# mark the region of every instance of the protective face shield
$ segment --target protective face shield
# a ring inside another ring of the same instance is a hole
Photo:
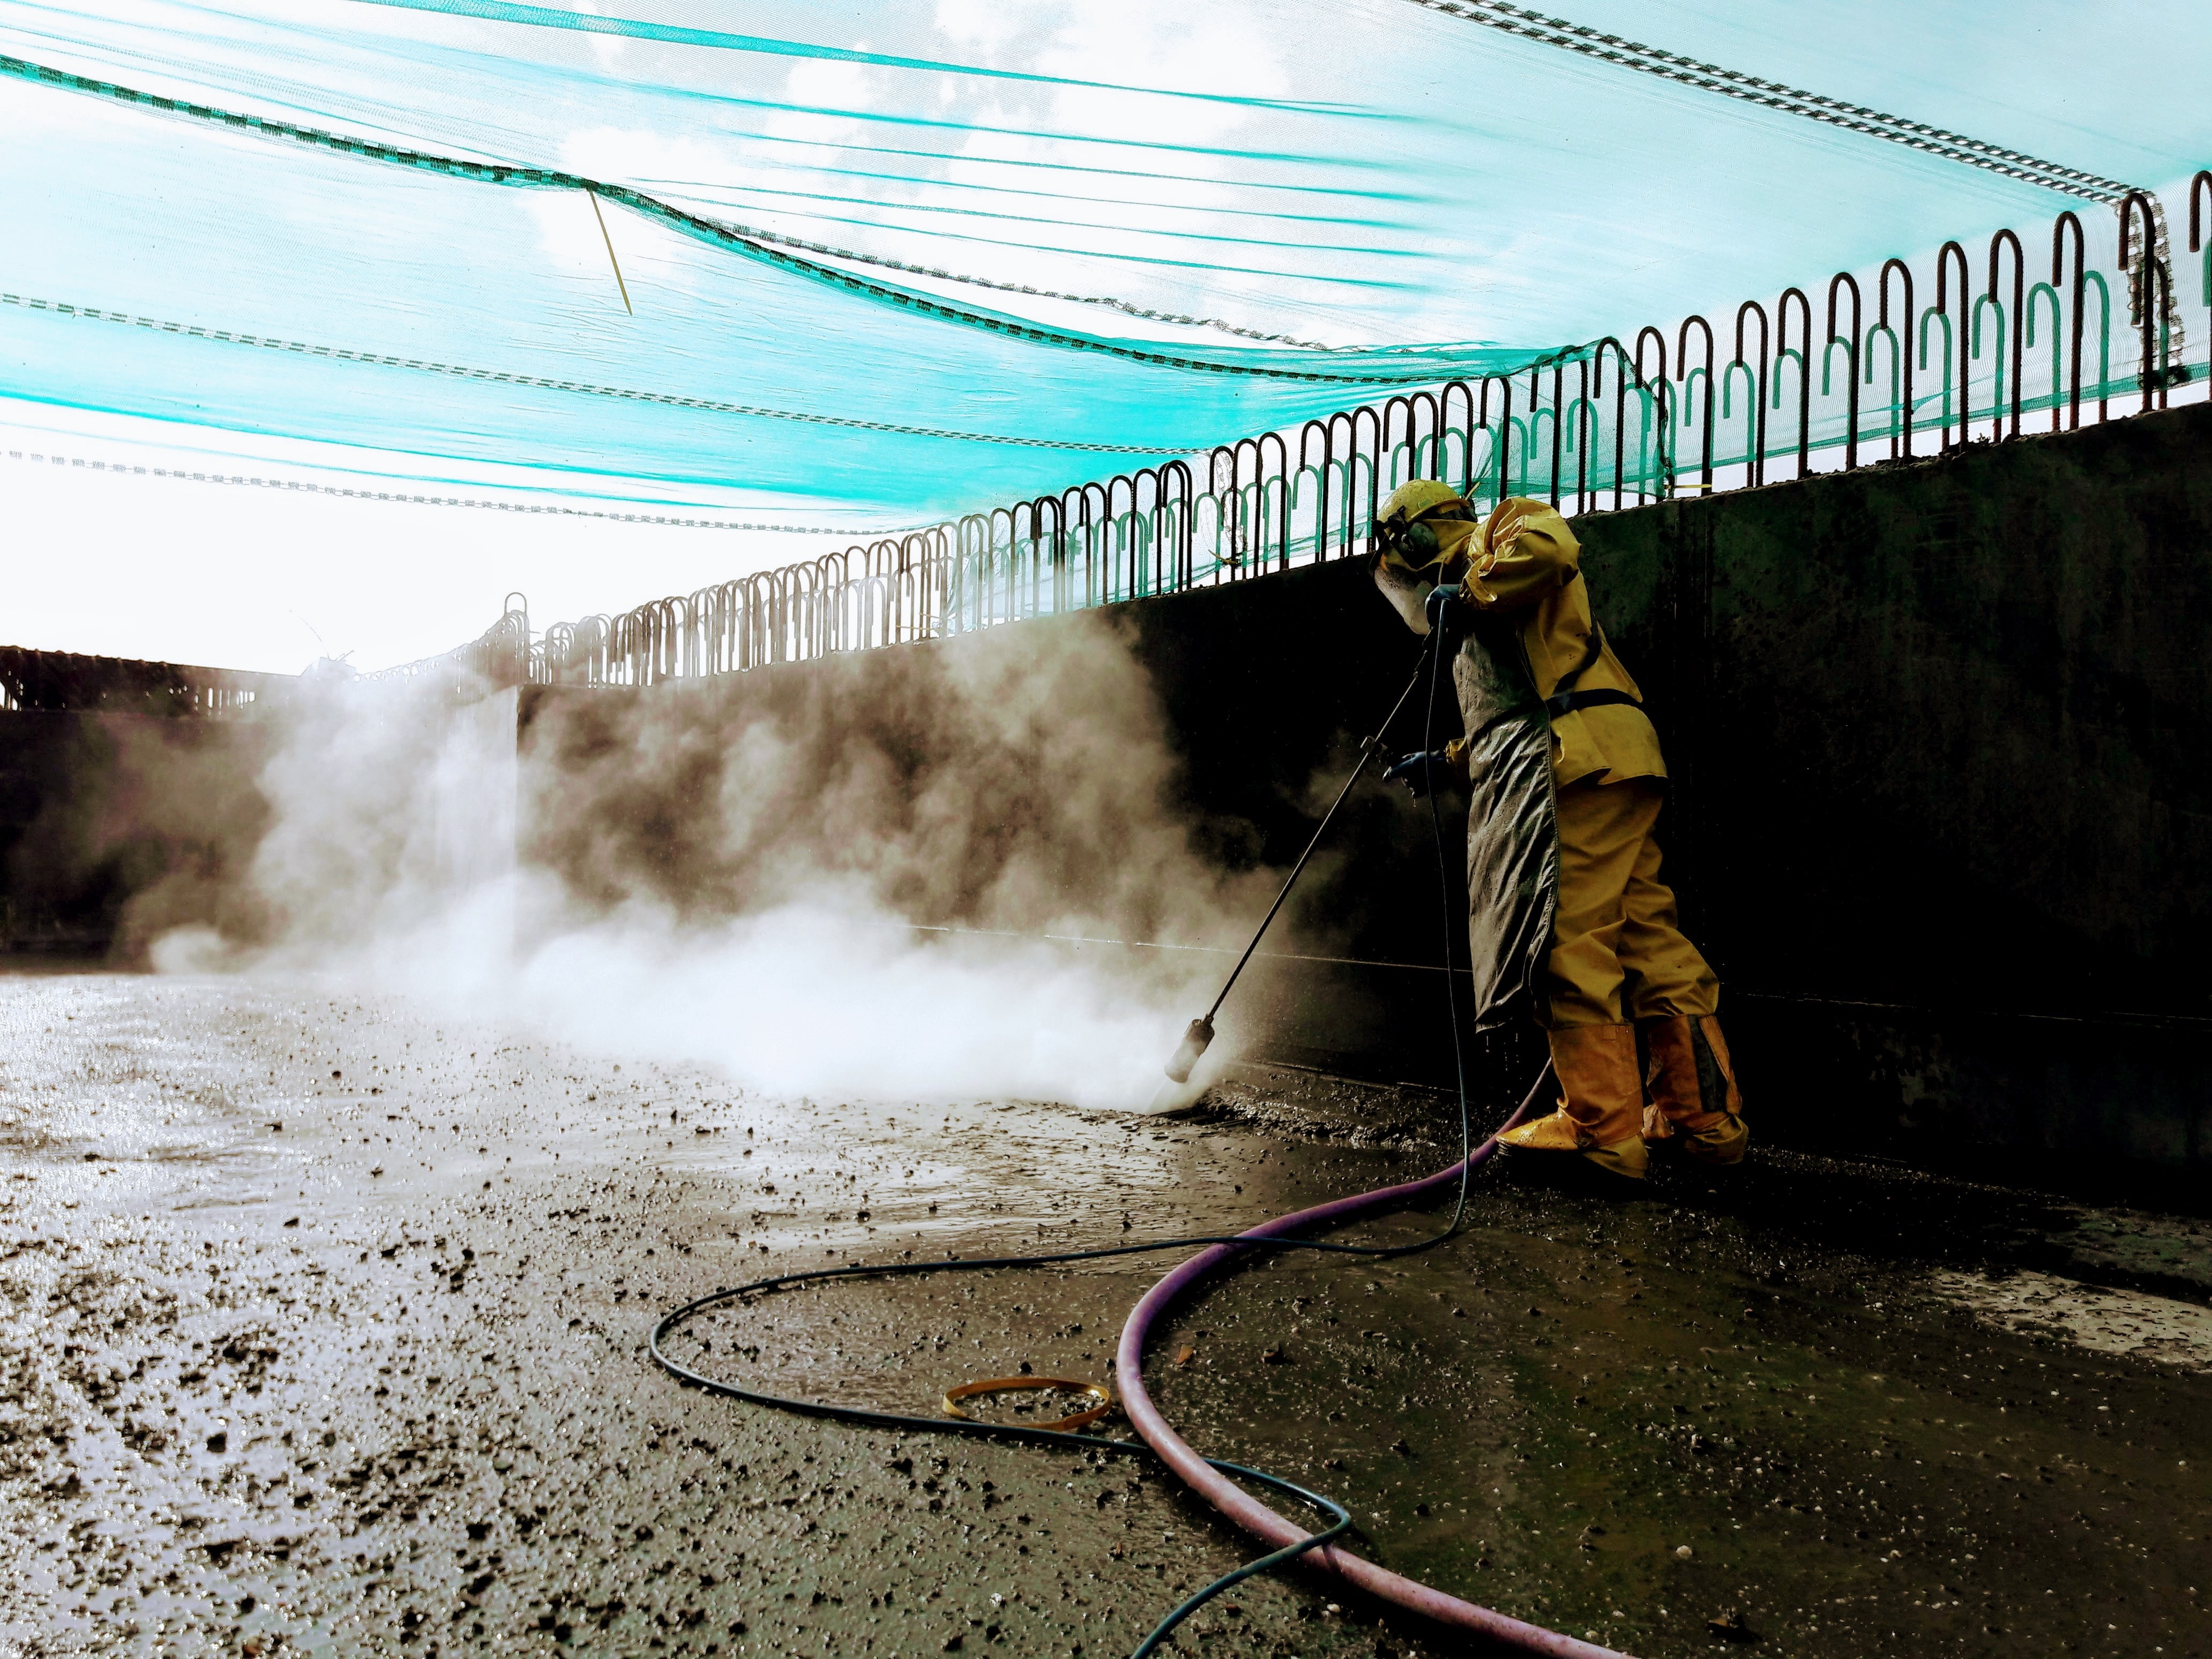
[[[1462,496],[1439,480],[1413,480],[1400,486],[1383,504],[1370,532],[1371,571],[1378,589],[1418,635],[1430,632],[1424,610],[1427,594],[1445,579],[1451,563],[1465,543],[1468,531],[1452,526],[1472,526],[1472,514]]]

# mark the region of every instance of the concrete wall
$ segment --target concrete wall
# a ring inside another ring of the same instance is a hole
[[[1599,615],[1646,691],[1677,779],[1663,833],[1689,927],[1717,964],[1761,1133],[1785,1142],[1887,1146],[1911,1158],[1979,1157],[1992,1150],[2204,1164],[2212,1152],[2212,984],[2197,943],[2212,921],[2212,409],[2197,408],[1855,473],[1581,520],[1586,570]],[[525,691],[522,847],[586,894],[613,878],[708,913],[744,907],[751,873],[720,818],[744,760],[737,736],[768,722],[831,775],[835,750],[863,741],[913,790],[976,785],[975,817],[1007,832],[943,883],[916,878],[915,919],[960,921],[1054,775],[1006,763],[1042,738],[1014,722],[983,750],[945,712],[993,676],[1053,664],[1049,696],[1079,708],[1101,623],[1118,631],[1151,681],[1137,710],[1173,756],[1156,789],[1206,860],[1232,868],[1289,865],[1358,748],[1411,672],[1418,648],[1354,564],[1338,563],[1018,628],[642,693]],[[14,938],[99,941],[221,911],[267,817],[253,781],[266,738],[249,725],[106,715],[0,715],[0,813]],[[1354,796],[1263,957],[1231,1006],[1223,1037],[1249,1052],[1395,1082],[1448,1079],[1437,874],[1425,810],[1372,783]],[[1047,851],[1044,867],[1078,892],[1101,881],[1110,835]],[[1525,1046],[1478,1078],[1487,1099],[1528,1059]],[[1389,738],[1394,752],[1420,742],[1418,702]],[[1448,823],[1448,879],[1456,893],[1462,825]],[[791,799],[763,809],[790,816],[823,803]]]
[[[1594,594],[1654,702],[1678,778],[1668,830],[1690,920],[1731,990],[1731,1024],[1752,1074],[1802,1138],[2002,1144],[2200,1162],[2212,1157],[2212,988],[2201,948],[2212,899],[2212,409],[2194,408],[2072,434],[1972,447],[1950,458],[1594,519],[1583,526]]]
[[[2211,921],[2212,409],[2195,409],[1889,467],[1582,519],[1586,570],[1599,614],[1647,693],[1677,779],[1664,832],[1689,927],[1717,965],[1762,1133],[1785,1142],[1893,1146],[1902,1157],[1972,1157],[1989,1148],[2201,1163],[2212,1157],[2212,986],[2197,945]],[[1202,848],[1229,864],[1289,864],[1312,829],[1315,806],[1404,682],[1418,650],[1355,565],[1336,564],[1116,608],[1182,767],[1166,791]],[[1270,946],[1350,961],[1263,960],[1232,1005],[1224,1036],[1255,1053],[1389,1080],[1444,1082],[1451,1069],[1439,980],[1438,880],[1425,812],[1371,785],[1357,796]],[[982,639],[933,643],[640,696],[686,700],[685,724],[704,733],[837,705],[908,713],[896,742],[922,766],[945,765],[914,689]],[[685,788],[631,796],[629,836],[659,839],[673,890],[715,794],[723,757],[704,739]],[[1043,653],[1066,621],[1012,629]],[[1418,746],[1418,705],[1392,736],[1394,750]]]
[[[1592,520],[1586,527],[1594,579],[1612,592],[1621,644],[1636,653],[1664,714],[1678,771],[1679,839],[1702,884],[1694,900],[1739,970],[1816,993],[2069,1015],[2115,1009],[2185,1016],[2211,1015],[2196,939],[2212,899],[2212,841],[2206,838],[2205,722],[2212,714],[2212,411],[2195,410],[2066,438],[1971,450],[1954,459]],[[1855,918],[1812,952],[1760,892],[1783,878],[1828,913]],[[1850,814],[1814,864],[1786,841],[1747,838],[1729,827],[1744,817],[1809,831],[1838,808]],[[1890,928],[1911,918],[1930,948],[1899,952]]]
[[[293,884],[278,905],[252,873],[279,814],[265,769],[290,744],[291,843],[318,837],[343,841],[356,860],[333,859],[326,874],[345,870],[364,894],[402,878],[422,891],[461,894],[514,869],[519,769],[516,690],[508,689],[461,703],[426,697],[388,707],[410,737],[395,743],[374,735],[380,703],[370,699],[311,707],[297,697],[269,699],[238,716],[97,711],[0,711],[0,951],[143,963],[149,945],[174,927],[210,927],[236,944],[264,943],[289,925],[285,909],[313,899]]]
[[[254,924],[240,881],[269,822],[269,808],[253,781],[267,754],[268,729],[253,722],[131,712],[0,711],[0,950],[137,959],[151,939],[171,927],[198,921],[246,931]]]

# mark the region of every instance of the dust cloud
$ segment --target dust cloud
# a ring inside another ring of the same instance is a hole
[[[1083,617],[651,690],[460,694],[449,684],[308,683],[286,709],[258,783],[272,816],[245,878],[252,928],[178,927],[153,947],[159,969],[322,975],[406,994],[441,1010],[518,1024],[598,1053],[702,1060],[764,1092],[905,1100],[1016,1097],[1135,1109],[1151,1099],[1183,1024],[1207,1003],[1227,959],[1206,951],[1109,945],[1230,945],[1264,909],[1274,876],[1261,869],[1226,875],[1194,846],[1158,696],[1115,623]]]

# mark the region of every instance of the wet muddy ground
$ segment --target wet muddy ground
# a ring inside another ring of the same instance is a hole
[[[0,976],[0,1654],[536,1652],[1096,1656],[1127,1653],[1167,1606],[1251,1550],[1149,1462],[882,1431],[775,1414],[678,1387],[644,1352],[657,1314],[717,1285],[811,1266],[1092,1244],[1235,1226],[1444,1163],[1456,1132],[1431,1098],[1250,1071],[1172,1122],[1042,1105],[762,1099],[700,1071],[587,1055],[331,987],[45,972]],[[2211,1654],[2212,1229],[2194,1218],[2099,1208],[1907,1171],[1764,1151],[1726,1182],[1669,1171],[1626,1204],[1486,1176],[1460,1237],[1389,1265],[1294,1260],[1221,1279],[1163,1332],[1148,1376],[1161,1406],[1202,1451],[1281,1471],[1352,1505],[1363,1552],[1455,1594],[1636,1654]],[[1019,1371],[1103,1382],[1126,1309],[1173,1256],[1065,1271],[957,1274],[794,1291],[690,1327],[679,1351],[752,1387],[926,1413],[957,1382]],[[1183,1629],[1180,1651],[1310,1656],[1452,1653],[1454,1641],[1304,1575],[1247,1583]],[[1377,1241],[1419,1237],[1437,1215],[1376,1223]]]

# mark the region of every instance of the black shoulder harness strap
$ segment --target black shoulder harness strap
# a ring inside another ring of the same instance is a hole
[[[1643,707],[1639,701],[1626,692],[1613,689],[1595,689],[1557,695],[1545,701],[1544,707],[1548,715],[1554,719],[1589,708],[1608,705],[1623,705],[1639,708]]]
[[[1576,681],[1596,662],[1605,648],[1602,631],[1594,622],[1586,654],[1572,671],[1562,677],[1554,695],[1540,702],[1534,699],[1498,709],[1467,736],[1465,741],[1470,744],[1504,722],[1536,714],[1540,710],[1549,721],[1593,707],[1619,704],[1642,708],[1640,701],[1628,693],[1613,689],[1572,690]],[[1521,672],[1533,682],[1524,653],[1516,641]]]
[[[1641,708],[1640,701],[1625,691],[1611,689],[1573,690],[1574,684],[1597,661],[1604,648],[1602,629],[1594,622],[1585,656],[1572,672],[1563,677],[1554,695],[1542,702],[1547,716],[1555,720],[1588,708],[1609,705],[1624,705]]]

